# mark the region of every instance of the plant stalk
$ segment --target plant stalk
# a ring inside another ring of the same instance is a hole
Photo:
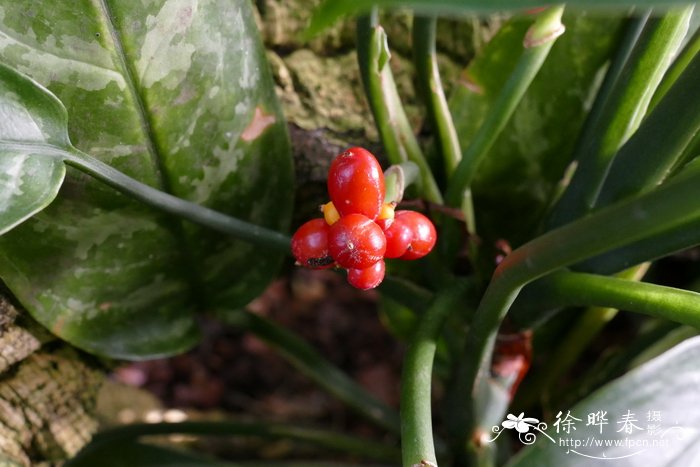
[[[456,435],[469,446],[477,460],[484,451],[482,429],[474,425],[473,416],[475,409],[477,387],[490,373],[490,364],[495,338],[500,324],[523,286],[536,279],[563,267],[579,262],[583,259],[640,240],[664,235],[666,231],[691,220],[700,220],[700,170],[693,170],[675,178],[651,192],[634,199],[623,201],[543,235],[515,250],[497,267],[492,280],[475,314],[468,334],[466,355],[471,356],[458,371],[456,385],[468,399],[467,411],[452,423]]]
[[[64,153],[65,163],[93,177],[123,193],[148,205],[183,218],[195,223],[262,247],[271,248],[289,254],[290,250],[290,239],[287,235],[237,219],[206,207],[182,199],[156,189],[140,182],[128,176],[106,164],[78,150],[73,150],[69,153]]]
[[[423,198],[437,204],[443,204],[442,195],[417,141],[402,105],[389,64],[391,56],[388,46],[386,33],[378,23],[376,11],[372,15],[360,17],[357,21],[357,51],[361,75],[367,97],[384,147],[391,163],[396,165],[409,159],[418,166],[420,173],[420,189]]]
[[[404,360],[401,396],[401,430],[403,467],[411,467],[415,465],[437,466],[437,458],[433,439],[431,397],[432,371],[437,342],[446,319],[459,305],[468,290],[467,283],[458,283],[447,292],[438,295],[432,305],[421,317]]]
[[[555,41],[565,31],[561,21],[563,6],[557,6],[544,11],[530,28],[524,39],[524,50],[512,74],[504,86],[471,143],[464,153],[449,181],[446,198],[449,205],[456,207],[462,207],[468,197],[473,179],[479,165],[484,159],[507,123],[542,65]],[[465,217],[474,210],[467,205],[464,209]]]
[[[578,359],[591,342],[600,332],[619,313],[619,308],[612,307],[608,304],[612,297],[602,297],[609,301],[604,304],[594,300],[600,290],[590,290],[585,287],[589,284],[582,281],[578,286],[582,289],[574,295],[578,297],[589,297],[593,302],[580,303],[574,306],[588,306],[581,315],[577,317],[575,322],[569,329],[568,333],[554,350],[546,368],[534,375],[520,397],[520,403],[528,407],[539,397],[547,400],[558,382]],[[528,288],[536,286],[536,290],[532,295],[542,299],[554,308],[558,308],[571,305],[560,304],[562,292],[554,277],[569,274],[577,274],[563,271],[551,274],[529,285]],[[649,263],[645,263],[618,274],[618,279],[626,280],[626,286],[639,281],[648,270]],[[632,311],[636,311],[627,304],[624,309]],[[556,300],[557,304],[551,304],[549,300]],[[551,287],[557,290],[552,292]]]
[[[458,137],[443,89],[438,66],[435,46],[437,19],[433,16],[428,17],[414,16],[412,35],[412,42],[414,47],[413,56],[416,72],[416,78],[420,93],[426,106],[428,119],[432,124],[435,133],[437,145],[440,151],[444,163],[446,177],[450,176],[461,159],[462,155]]]

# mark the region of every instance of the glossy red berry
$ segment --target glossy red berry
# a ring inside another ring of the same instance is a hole
[[[328,239],[329,227],[324,219],[314,219],[302,225],[293,235],[291,243],[292,253],[300,265],[313,269],[323,269],[331,267],[334,262],[329,250]]]
[[[332,163],[329,171],[327,183],[329,193],[331,200],[342,217],[351,214],[361,214],[372,220],[376,219],[381,210],[385,194],[385,187],[384,176],[380,166],[375,157],[368,151],[362,148],[356,147],[347,150],[336,157]]]
[[[412,238],[407,250],[400,258],[406,260],[411,260],[420,258],[430,253],[436,242],[437,234],[434,225],[427,217],[420,213],[413,211],[397,211],[395,214],[395,222],[401,222],[406,224],[410,229],[412,233]]]
[[[369,267],[364,269],[348,269],[348,282],[356,288],[363,290],[368,290],[377,287],[382,281],[385,275],[385,261],[380,260]]]
[[[329,228],[328,241],[330,254],[341,267],[356,269],[365,269],[382,259],[386,248],[386,239],[380,227],[374,222],[362,214],[350,214],[342,217]]]
[[[386,243],[385,258],[399,258],[405,254],[413,238],[413,232],[407,223],[397,219],[381,219],[376,222],[382,229],[386,238]]]

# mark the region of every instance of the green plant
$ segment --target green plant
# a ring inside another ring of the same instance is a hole
[[[370,460],[417,465],[495,465],[511,451],[502,429],[550,437],[578,419],[578,440],[593,439],[604,417],[582,418],[599,412],[663,412],[681,428],[694,427],[700,416],[689,408],[698,393],[691,376],[700,343],[692,338],[592,393],[593,389],[676,343],[666,322],[700,326],[700,296],[697,292],[640,281],[651,261],[700,244],[700,38],[689,6],[659,11],[589,15],[576,8],[616,5],[662,6],[667,2],[573,1],[568,16],[563,6],[542,1],[396,0],[325,1],[315,14],[309,31],[313,34],[342,15],[357,13],[357,50],[362,80],[390,167],[386,172],[386,200],[375,173],[371,199],[361,199],[363,215],[343,211],[347,194],[334,176],[329,183],[330,198],[343,216],[328,229],[320,218],[309,235],[324,231],[330,243],[303,233],[292,243],[288,237],[293,179],[289,141],[248,3],[218,0],[197,6],[177,1],[132,4],[105,0],[80,6],[3,2],[0,28],[0,278],[32,317],[60,338],[88,352],[111,358],[141,359],[181,352],[197,342],[195,312],[213,308],[275,349],[301,371],[402,444],[400,453],[390,446],[333,432],[261,423],[161,424],[120,428],[103,433],[68,465],[89,465],[128,444],[132,462],[146,464],[167,455],[175,462],[202,465],[210,461],[130,441],[150,434],[181,433],[291,439]],[[349,281],[366,289],[384,274],[383,247],[374,246],[370,260],[351,264],[343,255],[349,220],[374,225],[384,202],[400,200],[404,188],[427,205],[440,233],[436,250],[413,267],[386,262],[387,277],[380,287],[389,324],[409,335],[403,370],[400,414],[375,399],[298,337],[265,318],[240,310],[267,285],[291,250],[304,265],[327,266],[331,255],[345,268],[375,266],[372,277],[350,270]],[[514,14],[470,64],[449,99],[444,94],[435,54],[436,14],[480,12],[547,5],[545,9]],[[432,131],[432,145],[420,144],[406,116],[391,72],[389,42],[373,7],[413,8],[413,50],[419,88]],[[575,381],[583,396],[572,409],[557,387],[598,333],[619,309],[650,316],[626,350]],[[509,465],[577,465],[609,451],[591,450],[577,457],[543,439],[509,461]],[[688,466],[697,461],[691,445],[680,442],[645,453],[645,465],[668,465],[671,457]],[[550,357],[516,388],[529,366],[529,336],[535,333],[535,355]],[[524,413],[538,407],[558,413],[549,429]],[[430,392],[436,374],[445,389],[436,411]],[[627,439],[627,424],[609,438]],[[517,346],[500,344],[517,335]]]

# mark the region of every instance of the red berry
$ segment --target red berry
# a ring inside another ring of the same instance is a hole
[[[329,228],[328,240],[330,253],[340,266],[347,268],[360,269],[365,269],[382,259],[386,248],[386,239],[380,227],[366,216],[359,214],[350,214],[341,218]]]
[[[381,219],[376,222],[383,229],[386,239],[386,245],[385,258],[399,258],[406,252],[413,238],[413,231],[407,223],[397,218],[393,219]]]
[[[410,260],[421,258],[429,253],[436,243],[437,235],[434,225],[427,217],[420,213],[413,211],[396,211],[395,223],[402,222],[406,224],[412,232],[412,239],[407,250],[401,257],[401,259]]]
[[[297,261],[303,266],[313,269],[325,269],[331,267],[334,262],[329,250],[328,239],[329,227],[324,219],[313,219],[302,225],[295,233],[292,238],[291,244],[292,252]]]
[[[361,214],[372,220],[376,219],[380,212],[384,200],[385,192],[384,176],[380,166],[375,157],[369,152],[362,148],[351,148],[337,156],[332,163],[329,171],[327,183],[331,200],[342,217],[354,213]]]
[[[356,288],[363,290],[368,290],[377,287],[382,281],[385,275],[385,262],[382,259],[366,269],[348,269],[348,282]]]

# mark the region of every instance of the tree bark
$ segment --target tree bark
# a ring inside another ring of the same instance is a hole
[[[21,313],[8,301],[0,295],[0,466],[21,466],[52,465],[73,456],[86,444],[97,429],[97,422],[93,414],[97,392],[104,378],[101,372],[88,366],[77,351],[57,342],[53,342],[49,334],[39,326],[26,318],[26,312]]]

